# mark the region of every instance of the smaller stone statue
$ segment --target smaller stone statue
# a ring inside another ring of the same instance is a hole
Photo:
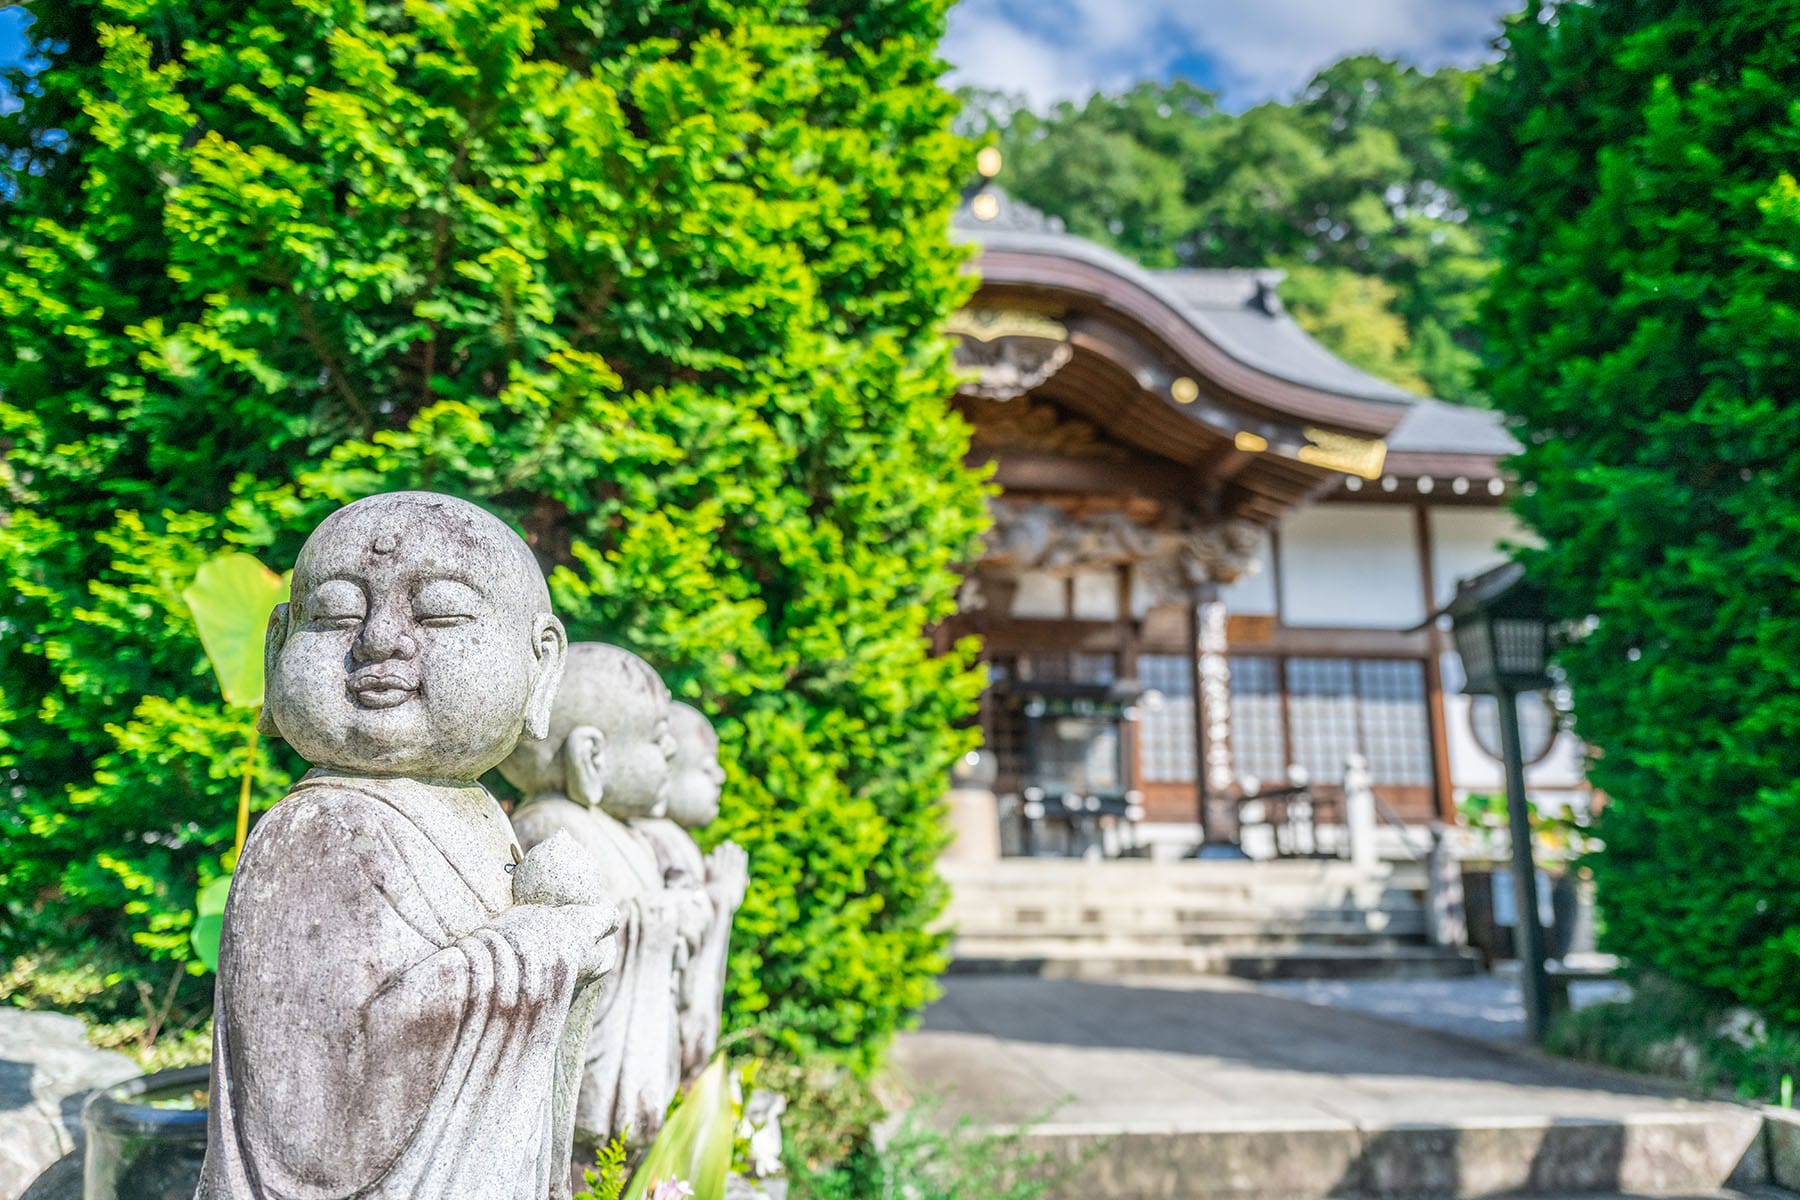
[[[305,542],[294,568],[291,599],[269,621],[263,731],[284,738],[314,768],[258,823],[241,854],[225,914],[216,995],[208,1148],[197,1200],[538,1200],[567,1197],[575,1077],[586,1035],[585,998],[611,965],[617,911],[602,898],[599,875],[568,838],[547,840],[522,855],[500,807],[476,779],[510,753],[521,735],[545,732],[566,654],[541,571],[520,537],[481,508],[449,496],[409,491],[367,498],[328,516]]]
[[[499,769],[527,798],[511,818],[520,842],[529,849],[561,836],[572,838],[605,881],[608,895],[622,910],[618,968],[604,983],[593,1015],[576,1116],[576,1132],[583,1143],[602,1143],[622,1133],[629,1145],[644,1146],[654,1137],[679,1084],[680,1049],[676,1009],[678,969],[708,912],[699,894],[668,891],[655,851],[627,822],[660,813],[666,801],[674,743],[669,730],[669,694],[661,680],[643,659],[614,646],[582,642],[571,647],[564,681],[549,715],[547,737],[523,741]]]
[[[748,880],[748,860],[742,848],[727,842],[703,857],[690,832],[710,824],[717,817],[724,774],[718,760],[718,738],[703,714],[683,703],[672,704],[670,727],[676,743],[666,816],[634,819],[632,826],[654,847],[668,887],[700,889],[706,897],[706,918],[680,976],[679,1023],[683,1077],[693,1077],[710,1061],[719,1041],[730,935],[735,914],[743,902]]]

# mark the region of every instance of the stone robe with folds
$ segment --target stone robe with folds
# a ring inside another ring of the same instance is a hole
[[[677,967],[681,954],[679,913],[663,888],[655,853],[622,822],[604,812],[556,795],[537,798],[515,811],[511,820],[517,837],[527,850],[559,832],[568,833],[601,871],[609,897],[620,909],[621,923],[616,935],[618,966],[602,981],[592,1013],[574,1127],[584,1142],[605,1142],[620,1134],[632,1146],[645,1146],[658,1130],[681,1081],[677,1021]]]
[[[224,921],[216,1007],[209,1153],[197,1200],[541,1200],[569,1196],[568,1158],[575,1068],[586,1021],[569,1017],[584,949],[554,907],[512,904],[514,845],[505,815],[482,787],[313,772],[257,824],[238,865]]]
[[[687,915],[689,948],[677,981],[682,1076],[691,1078],[704,1068],[716,1049],[720,1037],[731,928],[741,896],[741,883],[735,896],[729,881],[714,879],[712,866],[688,831],[668,817],[633,820],[632,829],[654,850],[668,889],[692,897]]]

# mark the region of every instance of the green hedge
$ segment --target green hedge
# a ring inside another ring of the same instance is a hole
[[[970,290],[946,229],[964,156],[934,53],[948,1],[568,0],[60,0],[33,10],[53,64],[0,136],[17,202],[0,209],[0,426],[7,462],[0,540],[0,769],[13,791],[0,817],[0,953],[87,957],[128,983],[162,979],[183,958],[193,890],[229,843],[244,718],[223,709],[178,594],[205,555],[238,546],[281,568],[325,511],[371,491],[420,486],[473,497],[520,527],[542,559],[573,638],[615,640],[644,654],[718,719],[730,782],[720,830],[750,849],[755,877],[734,944],[731,1022],[775,1048],[871,1066],[887,1037],[930,996],[944,943],[924,927],[940,907],[938,798],[980,686],[966,646],[934,654],[925,631],[952,611],[955,573],[982,525],[982,483],[962,465],[968,429],[946,408],[954,377],[940,326]],[[301,765],[277,745],[261,804]]]
[[[1533,4],[1509,25],[1505,58],[1475,99],[1469,189],[1497,230],[1502,262],[1485,315],[1493,402],[1514,417],[1527,447],[1516,463],[1529,489],[1517,507],[1546,545],[1526,557],[1566,619],[1592,622],[1562,659],[1574,688],[1577,729],[1595,749],[1591,779],[1610,799],[1598,830],[1607,847],[1595,866],[1608,944],[1643,965],[1794,1024],[1800,1017],[1800,517],[1800,56],[1800,6],[1744,0],[1595,0],[1594,4]]]

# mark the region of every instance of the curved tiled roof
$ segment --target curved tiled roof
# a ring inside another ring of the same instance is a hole
[[[1504,458],[1516,453],[1522,448],[1506,428],[1500,413],[1420,397],[1413,402],[1410,411],[1387,440],[1391,452],[1415,454],[1475,454]]]
[[[1025,205],[990,183],[971,196],[987,198],[987,219],[976,216],[974,203],[965,203],[952,221],[955,233],[977,243],[984,251],[1068,259],[1102,269],[1150,293],[1232,360],[1270,378],[1397,412],[1398,422],[1386,439],[1390,451],[1397,454],[1479,456],[1490,459],[1513,454],[1519,448],[1495,412],[1449,404],[1415,394],[1362,371],[1336,357],[1305,332],[1284,309],[1276,292],[1283,273],[1272,270],[1234,269],[1147,270],[1114,251],[1067,232],[1061,222]]]

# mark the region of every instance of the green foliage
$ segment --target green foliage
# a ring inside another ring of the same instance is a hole
[[[1058,1185],[1088,1160],[1056,1162],[1025,1145],[1032,1126],[1001,1132],[980,1131],[968,1122],[938,1121],[938,1102],[927,1099],[896,1118],[889,1114],[869,1082],[841,1069],[802,1064],[771,1063],[764,1066],[758,1082],[788,1099],[781,1121],[785,1175],[792,1200],[962,1200],[971,1196],[1004,1200],[1036,1200],[1060,1192]]]
[[[969,94],[968,130],[996,141],[1005,156],[1001,184],[1022,200],[1064,219],[1072,231],[1110,245],[1150,267],[1288,267],[1294,272],[1282,294],[1298,321],[1331,349],[1369,372],[1450,400],[1472,400],[1476,306],[1490,269],[1488,254],[1453,186],[1448,132],[1462,117],[1475,74],[1448,67],[1429,73],[1371,56],[1355,56],[1323,70],[1292,103],[1269,102],[1241,114],[1222,112],[1214,96],[1190,83],[1146,84],[1038,114],[994,94]]]
[[[823,1168],[802,1169],[791,1175],[790,1194],[796,1200],[964,1200],[970,1196],[991,1200],[1038,1200],[1051,1194],[1062,1174],[1044,1153],[1028,1150],[1024,1143],[1029,1131],[983,1132],[966,1119],[946,1128],[932,1120],[933,1104],[910,1109],[878,1147],[869,1143],[839,1162]]]
[[[571,1200],[619,1200],[628,1182],[628,1172],[626,1162],[627,1152],[623,1134],[618,1134],[598,1149],[594,1167],[584,1171],[584,1189],[573,1196]]]
[[[1637,963],[1790,1024],[1800,1021],[1800,743],[1800,412],[1800,195],[1792,172],[1800,157],[1800,61],[1793,55],[1800,19],[1793,5],[1599,0],[1592,4],[1534,5],[1509,25],[1505,58],[1473,105],[1470,190],[1493,222],[1501,264],[1483,317],[1493,361],[1488,383],[1494,404],[1512,415],[1527,447],[1515,464],[1530,489],[1517,508],[1545,544],[1523,556],[1563,617],[1588,624],[1561,658],[1575,693],[1575,728],[1596,750],[1590,777],[1610,798],[1597,827],[1606,852],[1593,862],[1609,945]]]
[[[1620,1068],[1673,1078],[1710,1092],[1727,1091],[1748,1102],[1778,1103],[1787,1080],[1800,1071],[1800,1027],[1774,1025],[1746,1010],[1722,1005],[1714,995],[1656,974],[1640,974],[1632,980],[1630,993],[1625,999],[1595,1004],[1564,1015],[1553,1024],[1547,1044],[1552,1052]]]
[[[204,560],[228,548],[283,566],[330,508],[376,490],[423,486],[475,498],[522,530],[546,567],[572,638],[617,641],[647,656],[718,724],[728,780],[717,836],[745,845],[755,874],[733,942],[730,1019],[765,1051],[826,1054],[868,1070],[891,1032],[930,997],[945,942],[926,926],[940,908],[938,798],[981,684],[966,646],[935,655],[924,631],[953,611],[956,575],[983,523],[981,483],[962,466],[968,430],[946,409],[954,375],[940,326],[971,288],[946,227],[967,145],[949,131],[956,103],[936,85],[945,0],[598,4],[597,0],[58,0],[31,28],[55,59],[18,115],[0,122],[0,161],[19,199],[0,212],[0,429],[7,465],[0,557],[0,761],[12,794],[0,814],[0,954],[80,943],[129,979],[162,977],[145,959],[188,960],[195,891],[230,841],[233,783],[253,765],[266,804],[301,766],[283,747],[246,748],[249,712],[220,704],[182,595]]]

